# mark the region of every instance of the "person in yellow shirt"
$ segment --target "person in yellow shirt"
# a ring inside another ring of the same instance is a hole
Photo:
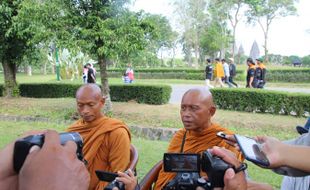
[[[225,86],[222,81],[222,78],[225,77],[223,65],[219,58],[216,58],[215,61],[214,76],[215,80],[214,87],[216,87],[219,83],[220,87],[225,87]]]

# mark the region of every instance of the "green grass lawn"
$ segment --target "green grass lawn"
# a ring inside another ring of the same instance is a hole
[[[142,179],[145,175],[152,167],[157,162],[162,159],[163,154],[166,150],[168,146],[168,142],[158,141],[154,141],[143,139],[136,137],[132,137],[132,143],[137,147],[139,154],[139,160],[137,168],[138,176],[139,179]],[[60,132],[65,130],[66,126],[64,125],[59,125],[51,123],[29,122],[12,122],[2,121],[0,124],[0,148],[2,148],[7,144],[13,140],[17,138],[26,131],[31,130],[37,130],[49,128],[54,129]],[[248,162],[249,166],[249,174],[252,180],[263,182],[267,182],[277,188],[279,188],[280,182],[282,177],[273,173],[272,172],[258,167]]]
[[[72,98],[48,99],[19,98],[10,99],[0,98],[0,115],[17,115],[30,116],[36,118],[41,117],[50,119],[49,123],[41,122],[26,122],[0,121],[0,148],[20,135],[24,132],[29,130],[50,128],[59,131],[64,131],[67,124],[57,122],[67,120],[75,113],[75,100]],[[282,140],[298,137],[295,131],[295,125],[303,125],[306,119],[291,116],[287,116],[264,114],[217,110],[214,120],[215,121],[239,134],[252,136],[259,135],[265,135],[274,136]],[[178,128],[182,127],[179,114],[179,106],[170,104],[164,105],[152,105],[138,104],[133,102],[125,103],[114,102],[112,116],[120,119],[126,122],[129,126],[134,125],[150,127],[174,127]],[[138,149],[140,156],[138,167],[139,178],[141,179],[157,161],[161,159],[168,146],[168,142],[154,141],[133,137],[132,142]],[[276,188],[280,188],[281,176],[275,174],[270,171],[261,168],[249,163],[249,171],[250,177],[254,180],[271,184]]]

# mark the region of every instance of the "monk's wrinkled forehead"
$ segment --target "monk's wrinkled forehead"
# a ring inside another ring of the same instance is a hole
[[[183,96],[181,105],[182,104],[191,104],[195,105],[200,104],[213,104],[213,101],[211,92],[206,88],[194,88],[196,89],[192,89],[188,90]]]
[[[76,95],[76,99],[87,98],[93,98],[95,99],[99,98],[100,100],[101,96],[101,90],[99,86],[95,84],[88,84],[84,85],[77,90]]]

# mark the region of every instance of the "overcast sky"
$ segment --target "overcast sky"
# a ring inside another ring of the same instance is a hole
[[[296,5],[298,13],[298,16],[291,16],[278,19],[274,20],[270,27],[269,36],[269,41],[268,48],[270,53],[285,55],[296,55],[301,56],[310,55],[310,0],[300,0]],[[262,30],[259,26],[252,26],[242,22],[237,26],[236,39],[237,47],[241,44],[243,45],[246,54],[249,54],[250,49],[254,40],[259,44],[261,55],[263,55],[263,48],[264,38]],[[133,10],[138,10],[142,9],[148,12],[156,14],[161,14],[169,18],[174,26],[173,14],[174,8],[170,5],[168,0],[158,0],[154,1],[148,0],[136,0],[134,6]]]

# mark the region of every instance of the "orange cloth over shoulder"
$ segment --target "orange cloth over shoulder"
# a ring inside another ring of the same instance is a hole
[[[95,170],[103,170],[113,172],[121,171],[125,171],[129,165],[130,159],[130,132],[127,126],[122,122],[118,120],[103,116],[90,123],[86,123],[81,119],[79,120],[68,128],[67,131],[72,132],[79,132],[82,137],[84,142],[83,151],[84,157],[88,162],[87,168],[90,173],[90,183],[89,190],[102,190],[109,183],[99,181],[95,173]]]
[[[259,67],[262,69],[266,69],[266,66],[262,63],[258,64],[258,68]]]
[[[200,133],[196,133],[192,131],[187,131],[186,138],[183,151],[186,153],[201,153],[208,149],[209,149],[215,146],[224,147],[229,150],[235,153],[237,157],[240,161],[243,161],[243,158],[240,152],[235,149],[235,147],[226,143],[224,139],[221,138],[216,135],[218,132],[222,131],[226,134],[234,134],[231,131],[216,124],[212,124],[212,125]],[[176,133],[171,141],[169,145],[168,152],[173,153],[180,153],[182,141],[186,130],[183,128]],[[171,180],[176,176],[176,173],[168,173],[164,172],[163,167],[162,167],[155,185],[155,190],[160,190]]]

